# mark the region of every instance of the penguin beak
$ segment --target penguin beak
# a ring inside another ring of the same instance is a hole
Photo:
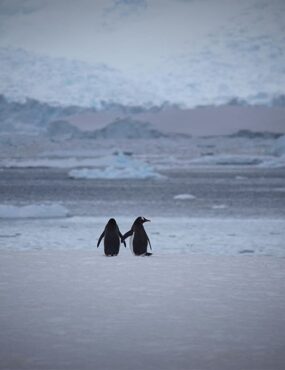
[[[152,222],[150,220],[146,219],[145,218],[144,222]]]

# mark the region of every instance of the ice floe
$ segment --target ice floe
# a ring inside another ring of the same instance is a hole
[[[31,218],[60,218],[69,216],[69,211],[65,207],[60,204],[56,203],[44,203],[42,204],[34,204],[21,206],[9,205],[0,205],[0,218]]]
[[[218,165],[241,166],[255,166],[265,168],[272,168],[285,167],[285,155],[281,155],[280,157],[266,155],[216,155],[214,156],[204,156],[191,160],[189,164],[200,165]],[[237,180],[245,179],[239,176],[235,176]]]
[[[264,159],[268,158],[268,156],[263,156],[241,155],[215,155],[213,156],[205,156],[197,158],[191,160],[191,164],[212,165],[257,165],[262,163]]]
[[[172,198],[175,200],[191,200],[196,199],[196,196],[195,196],[191,194],[179,194],[177,195],[176,195]]]
[[[212,209],[223,209],[228,208],[228,206],[224,204],[216,204],[212,206]]]
[[[281,168],[285,167],[285,154],[278,157],[272,157],[259,164],[258,167],[265,168]]]
[[[276,139],[273,147],[272,152],[275,155],[285,155],[285,135],[284,135]]]
[[[92,166],[96,162],[96,158],[80,158],[71,157],[67,158],[43,158],[21,159],[12,159],[4,160],[0,161],[0,165],[5,168],[72,168],[77,167]]]

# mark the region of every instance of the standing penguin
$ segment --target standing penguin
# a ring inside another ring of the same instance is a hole
[[[130,248],[134,255],[141,256],[149,256],[153,254],[148,252],[147,251],[147,247],[149,242],[150,248],[151,249],[152,249],[150,241],[142,223],[149,222],[151,221],[143,217],[138,217],[133,224],[131,230],[129,231],[123,236],[122,241],[123,241],[130,236],[131,236],[130,243]]]
[[[115,220],[115,219],[111,218],[106,225],[104,230],[99,239],[97,244],[97,248],[98,248],[103,237],[104,237],[104,252],[106,256],[117,256],[119,252],[121,240],[124,244],[126,248],[126,244],[124,240],[123,242],[123,237]]]

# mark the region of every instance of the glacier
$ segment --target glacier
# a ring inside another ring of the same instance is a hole
[[[27,98],[34,99],[54,105],[86,107],[97,109],[104,109],[105,105],[142,106],[146,108],[168,104],[177,104],[182,107],[191,108],[198,106],[230,104],[234,101],[242,104],[263,105],[284,105],[284,98],[285,92],[280,77],[281,66],[284,65],[284,53],[277,58],[270,57],[270,50],[275,50],[276,46],[270,44],[270,39],[255,39],[243,40],[239,38],[235,46],[227,40],[226,51],[207,46],[195,51],[195,56],[183,55],[177,56],[176,60],[165,61],[151,71],[124,72],[104,64],[92,64],[78,60],[73,60],[62,58],[56,58],[31,52],[20,48],[0,47],[1,68],[0,73],[0,92],[15,101],[22,101]],[[243,42],[260,44],[260,50],[245,51],[243,47]],[[264,66],[266,73],[262,73],[262,80],[258,70],[259,59],[265,60]],[[243,65],[243,82],[241,82],[239,65]],[[220,61],[220,53],[224,54],[225,62]],[[228,79],[232,84],[225,84]]]

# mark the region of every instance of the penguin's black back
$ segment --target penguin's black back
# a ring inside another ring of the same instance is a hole
[[[105,228],[104,243],[104,253],[109,256],[112,255],[117,255],[119,252],[120,246],[120,242],[119,229],[114,219],[110,219]]]
[[[133,227],[133,232],[134,232],[132,241],[132,245],[133,253],[136,255],[141,255],[146,253],[147,252],[148,238],[145,230],[142,224],[134,224]]]

